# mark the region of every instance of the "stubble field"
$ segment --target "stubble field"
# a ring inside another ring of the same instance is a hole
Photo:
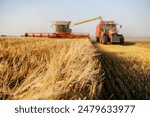
[[[150,44],[131,43],[127,43],[123,46],[119,45],[100,45],[98,44],[96,45],[99,49],[101,53],[102,53],[100,57],[102,64],[103,67],[105,71],[105,76],[106,76],[103,89],[104,99],[150,99]]]

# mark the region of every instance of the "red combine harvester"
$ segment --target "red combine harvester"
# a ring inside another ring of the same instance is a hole
[[[70,23],[72,22],[68,21],[55,21],[55,23],[54,21],[52,25],[53,33],[25,33],[25,36],[28,37],[43,37],[58,38],[86,38],[90,36],[87,34],[76,34],[72,33],[72,30],[70,28]]]
[[[72,33],[72,29],[71,31],[70,26],[74,26],[82,24],[88,22],[99,19],[102,17],[97,17],[95,18],[94,18],[86,20],[73,24],[71,24],[71,21],[56,21],[52,22],[52,26],[53,32],[51,33],[25,33],[25,37],[43,37],[58,38],[89,38],[89,34],[78,34]]]

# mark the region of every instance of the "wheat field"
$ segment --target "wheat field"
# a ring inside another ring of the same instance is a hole
[[[97,53],[95,48],[92,45],[88,39],[61,39],[39,38],[26,38],[22,37],[14,38],[10,38],[0,38],[0,99],[5,99],[5,100],[9,99],[18,100],[34,99],[38,100],[43,99],[47,100],[56,99],[98,99],[101,93],[102,86],[103,72],[101,69],[101,64],[97,57]]]
[[[132,43],[126,43],[124,46],[111,44],[107,45],[103,45],[89,41],[89,39],[62,39],[40,38],[11,37],[10,37],[1,37],[0,40],[0,99],[5,100],[57,100],[98,99],[150,99],[150,44]]]

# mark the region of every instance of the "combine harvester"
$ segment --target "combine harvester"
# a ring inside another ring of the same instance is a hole
[[[43,37],[58,38],[80,38],[78,39],[83,38],[89,38],[89,34],[78,34],[72,33],[72,29],[71,31],[70,26],[74,26],[82,24],[88,22],[95,20],[100,19],[100,17],[95,17],[97,18],[94,18],[86,20],[73,24],[71,24],[71,21],[56,21],[52,22],[52,26],[53,32],[51,33],[25,33],[25,37]]]
[[[71,24],[71,21],[54,21],[52,24],[53,32],[51,33],[25,33],[25,37],[42,37],[59,38],[78,38],[76,39],[85,38],[89,38],[89,34],[78,34],[72,33],[72,29],[71,31],[70,26],[74,26],[89,22],[100,19],[101,20],[99,24],[96,27],[96,41],[101,43],[102,44],[107,44],[107,42],[116,43],[123,45],[124,45],[124,38],[122,34],[118,34],[117,29],[118,28],[116,28],[118,24],[113,21],[105,21],[101,18],[103,17],[97,17],[95,18],[94,18],[86,20],[73,24]],[[120,27],[122,27],[121,25]]]

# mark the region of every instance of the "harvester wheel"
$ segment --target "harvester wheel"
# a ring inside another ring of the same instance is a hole
[[[120,45],[124,45],[124,38],[125,37],[121,36],[120,41]]]

